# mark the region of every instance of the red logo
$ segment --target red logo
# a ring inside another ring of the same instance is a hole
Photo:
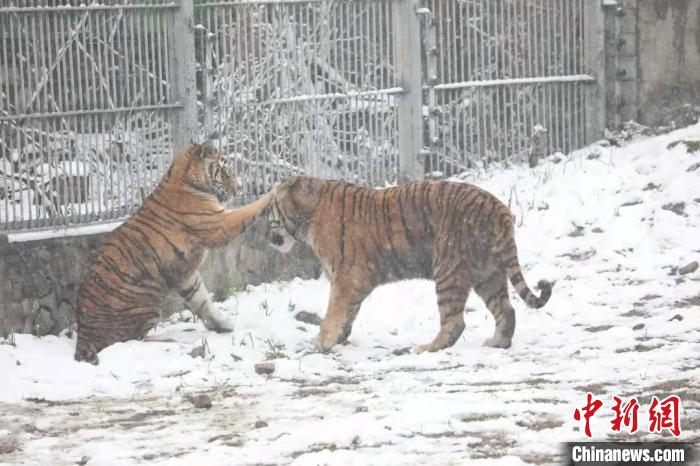
[[[680,417],[681,399],[674,394],[660,401],[656,396],[652,396],[648,411],[649,424],[647,429],[649,433],[659,433],[666,429],[676,437],[681,436]],[[624,428],[630,435],[638,431],[638,414],[640,406],[637,398],[633,397],[626,402],[618,396],[613,396],[614,404],[611,408],[615,415],[611,423],[612,432],[621,432]],[[590,420],[603,406],[603,402],[594,398],[591,393],[587,393],[585,406],[574,410],[574,420],[585,422],[584,431],[586,436],[591,438]]]

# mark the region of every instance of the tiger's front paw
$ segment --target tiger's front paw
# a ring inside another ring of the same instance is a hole
[[[337,343],[337,338],[332,338],[322,333],[316,337],[315,342],[315,349],[319,352],[324,353],[328,353],[333,346]]]
[[[212,312],[210,315],[203,318],[203,322],[205,326],[208,330],[214,331],[218,333],[223,333],[232,332],[235,327],[235,323],[233,319],[220,311]]]

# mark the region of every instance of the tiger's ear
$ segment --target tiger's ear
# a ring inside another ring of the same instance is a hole
[[[195,144],[192,149],[192,154],[204,160],[211,159],[215,158],[217,155],[217,151],[212,145],[208,144]]]

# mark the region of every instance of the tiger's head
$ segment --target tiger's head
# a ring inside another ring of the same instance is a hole
[[[268,210],[268,231],[267,235],[269,243],[276,249],[284,253],[288,253],[297,241],[304,242],[309,242],[309,231],[318,206],[321,201],[320,196],[323,181],[307,177],[297,176],[285,180],[273,188],[273,197]]]
[[[170,177],[198,190],[215,196],[219,202],[224,202],[237,193],[238,187],[231,164],[226,161],[213,146],[206,144],[192,144],[176,154],[175,158],[168,173]]]

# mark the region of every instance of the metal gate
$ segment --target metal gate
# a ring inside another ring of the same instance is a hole
[[[161,177],[175,149],[191,141],[210,140],[236,162],[246,200],[270,188],[274,182],[295,172],[344,179],[378,187],[424,176],[447,177],[479,164],[524,157],[536,145],[542,153],[573,150],[603,133],[602,81],[603,27],[601,3],[584,0],[87,0],[8,0],[0,6],[0,231],[76,225],[119,219],[132,212]]]
[[[202,92],[201,126],[206,138],[218,144],[222,153],[234,156],[247,193],[253,195],[269,189],[275,181],[293,174],[305,173],[328,178],[340,178],[377,186],[395,182],[398,170],[398,97],[404,91],[398,86],[394,65],[394,22],[395,0],[369,0],[297,1],[255,0],[195,4],[195,13],[198,72],[197,82]]]
[[[602,136],[603,115],[601,84],[594,76],[602,74],[603,33],[601,4],[587,0],[427,0],[422,10],[425,58],[424,65],[425,102],[427,106],[426,145],[429,149],[425,163],[426,175],[436,177],[452,176],[473,167],[499,161],[526,160],[530,155],[541,156],[556,152],[567,153]]]
[[[171,158],[173,147],[173,126],[183,113],[179,95],[178,72],[172,61],[172,46],[177,46],[178,8],[173,2],[162,0],[138,0],[125,5],[113,0],[96,2],[86,8],[81,2],[69,0],[19,0],[0,6],[0,229],[14,230],[89,223],[121,218],[134,210],[163,174]]]

